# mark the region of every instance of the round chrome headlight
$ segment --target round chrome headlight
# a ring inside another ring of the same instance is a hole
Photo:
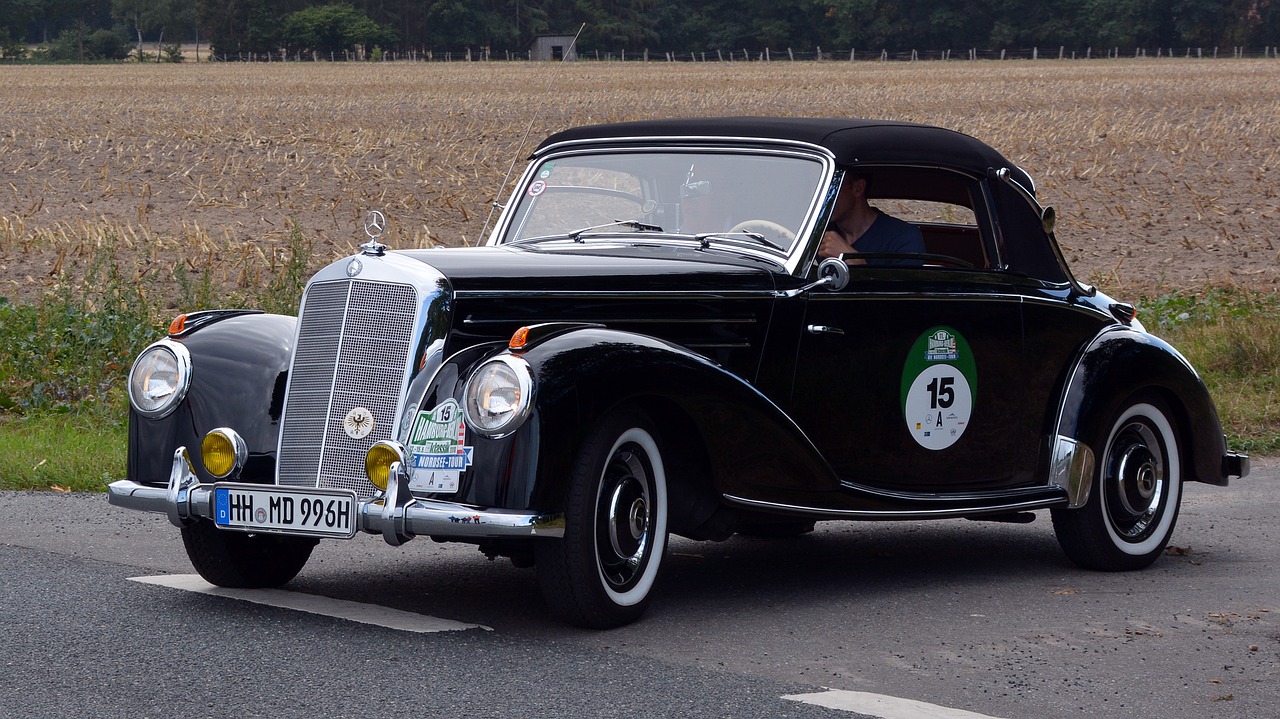
[[[142,416],[155,419],[163,417],[172,412],[184,397],[190,384],[191,374],[191,360],[189,352],[182,344],[164,338],[144,350],[135,361],[129,375],[128,392],[132,408]]]
[[[499,437],[514,431],[528,416],[531,409],[533,380],[529,367],[524,360],[508,355],[501,355],[482,364],[468,379],[464,389],[464,408],[467,424],[473,429],[488,437]]]

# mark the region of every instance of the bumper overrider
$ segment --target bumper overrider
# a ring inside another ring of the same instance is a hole
[[[397,462],[391,466],[387,488],[367,500],[356,500],[348,539],[357,532],[380,534],[391,545],[398,546],[418,536],[425,535],[465,541],[492,538],[563,537],[563,516],[536,514],[512,510],[487,508],[435,499],[415,497],[409,490],[409,474],[403,463]],[[213,521],[215,517],[215,488],[227,487],[258,491],[275,485],[225,483],[202,484],[191,468],[186,449],[181,446],[175,451],[167,487],[153,487],[126,479],[110,483],[108,491],[109,504],[125,508],[166,514],[172,524],[181,528],[202,519]],[[313,532],[273,528],[254,529],[241,526],[238,531],[254,531],[306,536],[320,536]]]

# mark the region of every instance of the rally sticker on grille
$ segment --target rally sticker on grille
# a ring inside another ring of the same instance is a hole
[[[939,326],[930,329],[920,336],[910,350],[904,366],[901,382],[901,403],[907,428],[913,439],[921,446],[930,450],[948,449],[959,440],[969,425],[977,389],[976,364],[969,345],[961,335],[949,327]]]
[[[410,434],[408,449],[410,456],[410,489],[429,492],[456,492],[459,486],[460,474],[472,464],[472,447],[465,444],[466,428],[461,408],[456,400],[450,398],[429,411],[420,411]]]

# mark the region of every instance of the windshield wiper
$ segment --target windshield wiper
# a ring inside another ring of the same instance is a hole
[[[567,237],[573,241],[581,243],[583,234],[597,230],[617,226],[626,227],[639,232],[662,232],[663,228],[659,226],[644,223],[634,220],[615,220],[608,223],[588,227],[568,233]]]
[[[570,239],[578,243],[583,243],[582,236],[590,232],[612,227],[625,227],[638,232],[664,232],[662,227],[633,220],[616,220],[606,223],[587,227],[570,232],[521,238],[502,244],[515,245],[552,240],[565,239]]]
[[[716,232],[705,232],[694,235],[694,237],[700,244],[703,249],[710,247],[710,238],[737,239],[744,237],[752,239],[769,248],[775,250],[780,249],[778,246],[766,239],[763,234],[743,229],[735,232],[728,231]]]

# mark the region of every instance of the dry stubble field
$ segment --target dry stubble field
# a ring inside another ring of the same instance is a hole
[[[392,247],[475,244],[507,170],[548,133],[575,124],[668,116],[791,115],[881,117],[942,125],[974,135],[1001,150],[1037,178],[1041,200],[1060,209],[1059,237],[1077,275],[1127,297],[1179,287],[1238,286],[1267,291],[1280,289],[1280,60],[1095,61],[866,63],[291,64],[0,68],[0,295],[22,301],[79,276],[97,253],[108,252],[161,302],[172,295],[174,269],[212,270],[214,280],[232,287],[264,283],[284,255],[291,221],[313,245],[312,269],[363,241],[360,218],[371,207],[387,212]]]

